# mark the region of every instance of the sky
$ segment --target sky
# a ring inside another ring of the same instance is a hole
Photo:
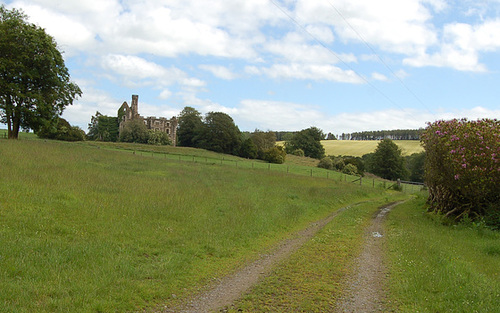
[[[188,105],[205,114],[212,111],[228,113],[242,131],[264,130],[295,131],[315,126],[327,133],[339,134],[358,131],[425,128],[427,123],[442,119],[463,118],[500,118],[500,0],[167,0],[0,0],[8,8],[22,9],[29,19],[54,37],[63,55],[72,79],[83,90],[83,95],[64,111],[63,118],[87,131],[88,123],[96,111],[114,117],[124,100],[130,104],[132,94],[139,94],[139,112],[142,116],[175,117]]]

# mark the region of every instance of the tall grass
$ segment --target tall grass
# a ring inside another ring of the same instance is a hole
[[[395,304],[394,309],[398,312],[498,312],[500,305],[500,234],[476,225],[444,226],[437,218],[424,213],[425,196],[421,196],[415,200],[399,206],[389,214],[389,259],[392,264],[391,285],[391,295]]]
[[[226,165],[188,162],[103,149],[82,144],[35,140],[18,141],[0,140],[0,282],[0,306],[5,312],[118,311],[138,310],[159,303],[179,301],[215,277],[226,274],[248,260],[256,257],[259,251],[284,238],[290,233],[342,206],[362,200],[380,196],[384,191],[376,188],[360,187],[329,180],[250,168],[244,169]]]

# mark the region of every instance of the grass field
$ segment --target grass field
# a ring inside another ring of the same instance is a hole
[[[0,140],[0,312],[107,312],[142,311],[163,303],[179,303],[210,281],[233,271],[294,232],[340,208],[359,202],[365,202],[344,211],[249,294],[237,303],[237,307],[254,312],[331,311],[343,287],[342,282],[360,248],[363,230],[380,204],[408,197],[405,193],[389,192],[380,187],[382,182],[366,179],[361,186],[333,172],[311,167],[307,159],[291,158],[288,164],[271,165],[196,149],[88,142],[72,143],[38,140],[31,134],[24,134],[20,141]],[[425,194],[397,207],[389,214],[387,224],[387,261],[390,266],[390,309],[397,312],[494,312],[500,305],[500,234],[474,225],[445,226],[436,218],[424,213]]]
[[[322,143],[325,149],[326,155],[331,155],[358,156],[360,157],[364,155],[376,151],[377,146],[380,141],[364,141],[342,140],[323,140]],[[398,140],[394,141],[402,150],[403,154],[406,156],[415,153],[423,152],[423,148],[418,140]]]
[[[355,185],[335,180],[261,169],[243,168],[216,162],[188,162],[153,155],[110,150],[88,144],[38,140],[1,140],[0,144],[0,282],[0,305],[3,312],[107,312],[139,310],[161,303],[179,301],[214,278],[226,274],[247,261],[256,257],[259,252],[313,221],[321,218],[336,209],[358,201],[388,197],[383,189]]]

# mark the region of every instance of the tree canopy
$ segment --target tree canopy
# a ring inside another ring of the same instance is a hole
[[[41,138],[54,139],[58,140],[71,141],[83,141],[85,138],[85,132],[77,126],[72,126],[64,119],[59,117],[57,123],[53,124],[46,124],[40,128],[37,132],[37,136]]]
[[[325,156],[325,151],[323,146],[321,142],[325,137],[323,131],[316,127],[310,127],[310,128],[302,130],[293,136],[293,138],[289,141],[287,146],[288,152],[292,152],[298,149],[303,150],[305,156],[313,158],[320,159]]]
[[[391,139],[383,139],[378,145],[374,153],[372,154],[368,163],[368,171],[383,178],[391,180],[401,179],[407,176],[404,156],[403,158],[401,150]]]
[[[198,147],[221,153],[232,154],[238,154],[242,139],[240,130],[235,124],[232,118],[227,114],[220,112],[210,112],[206,114],[203,126],[194,139]]]
[[[81,90],[76,84],[71,82],[69,72],[65,65],[61,54],[54,39],[41,28],[27,22],[27,16],[15,9],[8,10],[1,4],[0,12],[0,121],[8,125],[8,138],[17,139],[20,128],[38,130],[50,123],[57,123],[57,118],[63,111],[66,106],[72,104],[75,98],[81,95]]]
[[[112,117],[104,115],[97,111],[95,115],[91,117],[91,123],[88,124],[88,128],[89,130],[87,136],[90,140],[109,141],[117,141],[119,136],[119,125],[117,117]]]
[[[187,106],[182,111],[179,116],[179,120],[177,134],[177,140],[179,146],[192,147],[196,147],[195,136],[196,138],[197,134],[203,126],[202,118],[200,112],[195,109],[191,107]]]
[[[149,135],[148,130],[142,119],[135,119],[129,120],[124,123],[123,128],[121,132],[119,137],[120,141],[125,142],[144,143],[148,143]]]

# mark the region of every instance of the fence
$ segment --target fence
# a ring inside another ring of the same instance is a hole
[[[333,180],[342,181],[348,183],[355,183],[367,187],[388,189],[397,187],[404,192],[414,193],[424,189],[424,183],[404,181],[390,181],[356,176],[319,168],[313,168],[309,166],[292,165],[284,164],[275,164],[253,160],[242,160],[230,157],[229,159],[224,157],[220,158],[209,157],[207,156],[189,155],[147,151],[133,150],[132,153],[142,156],[148,156],[184,162],[189,162],[213,165],[224,165],[242,169],[256,169],[274,171],[284,174],[300,175]]]

